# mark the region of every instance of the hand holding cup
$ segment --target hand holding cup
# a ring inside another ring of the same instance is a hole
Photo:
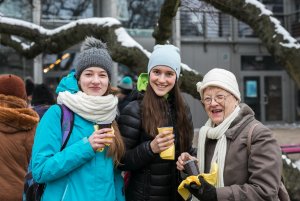
[[[187,152],[183,152],[178,158],[177,163],[176,161],[177,169],[180,171],[184,171],[185,169],[184,165],[185,165],[186,162],[190,160],[194,160],[198,161],[196,157],[192,156]]]
[[[169,160],[174,160],[175,158],[175,149],[174,140],[173,127],[159,127],[158,130],[158,135],[157,137],[162,139],[158,139],[159,143],[159,146],[163,148],[161,148],[160,156],[162,159]]]
[[[110,146],[110,145],[112,141],[112,137],[114,137],[114,135],[114,131],[112,127],[112,123],[108,122],[104,122],[94,125],[95,132],[96,131],[98,130],[103,133],[99,135],[104,135],[102,134],[105,133],[105,135],[113,135],[113,136],[109,137],[102,138],[107,142],[103,144],[107,145],[105,146]],[[102,148],[98,148],[97,151],[102,152],[104,149],[104,147],[100,147]],[[100,136],[102,137],[104,136]]]
[[[192,159],[187,161],[184,163],[184,168],[186,173],[190,176],[195,175],[199,175],[200,173],[197,160],[196,159]]]

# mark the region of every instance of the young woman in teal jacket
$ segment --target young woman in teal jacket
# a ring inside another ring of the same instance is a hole
[[[76,64],[76,71],[71,73],[62,79],[56,91],[58,93],[57,102],[66,106],[74,113],[74,123],[70,137],[65,148],[61,151],[62,142],[61,119],[61,110],[58,105],[52,105],[44,115],[39,124],[35,136],[32,155],[32,171],[34,180],[39,183],[45,183],[45,190],[42,196],[42,201],[93,201],[97,200],[102,201],[124,201],[123,188],[123,179],[120,173],[116,168],[124,151],[124,146],[115,120],[117,112],[117,107],[118,99],[112,93],[110,84],[111,76],[112,60],[106,49],[106,45],[99,40],[89,37],[84,43]],[[103,123],[101,122],[112,122],[112,128],[95,129],[95,125]]]

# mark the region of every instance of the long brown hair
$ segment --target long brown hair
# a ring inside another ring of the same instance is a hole
[[[150,84],[148,84],[144,97],[142,101],[142,121],[143,127],[147,133],[154,137],[157,135],[157,127],[165,126],[168,122],[169,118],[176,119],[176,125],[172,126],[176,127],[177,133],[175,134],[179,135],[180,149],[181,152],[188,151],[190,139],[190,134],[193,130],[192,125],[188,118],[187,113],[187,109],[181,94],[177,81],[176,82],[173,88],[169,93],[170,98],[174,105],[175,113],[175,117],[167,117],[168,111],[168,105],[167,101],[164,97],[160,97],[156,95]]]
[[[117,122],[114,120],[112,124],[113,130],[114,128],[114,133],[115,137],[114,139],[114,143],[112,143],[109,147],[108,151],[107,156],[113,157],[114,165],[117,166],[120,164],[120,161],[123,155],[124,155],[125,149],[124,143],[121,136],[120,132],[118,128]]]
[[[117,122],[115,120],[112,122],[112,126],[114,130],[114,134],[115,136],[114,141],[115,142],[110,145],[108,150],[107,155],[108,156],[112,157],[114,162],[114,165],[117,166],[120,164],[120,161],[125,152],[125,146],[119,130]],[[103,96],[110,94],[114,94],[116,91],[116,89],[112,87],[110,83],[109,84],[107,90]]]

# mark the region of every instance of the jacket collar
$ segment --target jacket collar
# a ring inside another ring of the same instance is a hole
[[[234,140],[240,133],[248,124],[249,123],[255,119],[253,110],[247,105],[243,103],[242,103],[239,105],[241,109],[238,115],[231,124],[229,128],[226,132],[226,137],[229,139]]]

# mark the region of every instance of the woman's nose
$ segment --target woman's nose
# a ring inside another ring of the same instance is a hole
[[[162,74],[158,76],[158,81],[163,82],[165,81],[165,76],[166,75]]]
[[[94,76],[92,80],[92,83],[100,83],[100,77],[98,76]]]
[[[216,102],[215,98],[212,98],[211,101],[211,105],[218,105],[220,103]]]

